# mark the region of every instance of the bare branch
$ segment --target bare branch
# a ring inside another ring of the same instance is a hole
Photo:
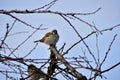
[[[26,55],[22,58],[25,58],[33,52],[36,48],[38,44],[37,44],[32,48],[34,49],[30,50],[30,52]]]
[[[90,36],[96,32],[92,32],[85,37],[80,40],[72,45],[71,47],[67,49],[67,51],[63,53],[63,55],[67,54],[72,48],[78,44],[85,39],[86,39]]]
[[[109,68],[105,70],[101,71],[101,73],[104,73],[110,71],[110,70],[115,68],[116,67],[120,65],[120,62],[117,63]]]
[[[99,8],[93,12],[87,13],[67,13],[55,11],[47,10],[9,10],[11,11],[4,10],[0,10],[0,14],[4,14],[8,15],[12,13],[26,14],[37,13],[45,13],[56,14],[60,15],[61,14],[65,16],[68,15],[68,16],[71,15],[90,15],[94,14],[100,10],[102,8]]]
[[[97,31],[101,33],[100,30],[98,30],[96,26],[89,23],[85,21],[74,15],[75,16],[72,16],[81,22],[85,23],[86,24],[92,28],[93,29],[94,27],[95,31]]]
[[[119,27],[120,27],[120,24],[118,24],[114,26],[106,29],[101,30],[101,32],[107,31],[111,31],[116,28]]]
[[[6,28],[6,32],[4,37],[2,41],[1,40],[0,48],[2,48],[2,46],[4,43],[4,42],[8,35],[9,31],[9,24],[5,24],[7,25]]]
[[[109,52],[110,52],[113,42],[114,42],[117,35],[118,34],[114,35],[114,37],[110,44],[108,49],[104,57],[104,58],[101,63],[99,68],[101,69],[101,67],[107,58]]]
[[[45,10],[47,10],[57,2],[59,0],[54,0],[50,2],[51,3],[46,4],[43,6],[39,8],[33,10],[31,11],[35,11],[46,8]]]
[[[9,13],[10,14],[5,14],[8,15],[11,17],[24,24],[27,26],[28,26],[34,29],[40,29],[33,26],[22,20],[16,17]]]
[[[32,35],[37,31],[38,31],[36,28],[35,32],[34,30],[32,34],[31,34],[21,43],[8,55],[10,56],[12,54],[22,45],[30,38],[31,38]],[[42,25],[41,24],[39,28],[41,28]],[[16,57],[16,56],[15,55],[15,57]]]
[[[4,38],[3,36],[3,40],[1,40],[0,48],[2,48],[2,46],[4,43],[4,42],[8,36],[13,27],[16,22],[16,20],[14,20],[14,23],[13,21],[11,28],[7,22],[6,27],[6,32]]]
[[[82,80],[87,80],[85,76],[84,76],[73,68],[64,58],[65,57],[62,57],[59,53],[56,48],[52,47],[50,48],[60,61],[73,73],[74,73],[74,77],[75,75],[77,79]]]
[[[76,29],[72,24],[67,18],[64,17],[66,16],[60,15],[67,23],[71,26],[76,33],[80,39],[83,39],[82,37]],[[96,64],[97,65],[98,65],[97,61],[95,57],[91,51],[89,47],[84,40],[82,40],[82,41],[86,47],[93,58]]]

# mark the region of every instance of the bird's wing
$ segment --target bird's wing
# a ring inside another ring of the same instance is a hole
[[[46,33],[44,37],[49,37],[49,35],[53,35],[53,33],[51,32],[47,32],[49,33]]]
[[[46,33],[44,37],[40,40],[40,42],[44,42],[45,38],[51,36],[49,35],[53,35],[53,33],[51,32],[47,32],[49,33]]]

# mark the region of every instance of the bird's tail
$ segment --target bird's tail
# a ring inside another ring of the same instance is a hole
[[[43,42],[42,38],[41,40],[37,40],[33,42],[35,43],[40,42]]]
[[[36,41],[33,42],[35,43],[40,42],[40,40],[36,40]]]

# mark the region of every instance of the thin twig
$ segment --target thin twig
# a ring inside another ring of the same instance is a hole
[[[9,33],[9,24],[6,24],[6,32],[4,37],[2,41],[1,40],[0,48],[2,48],[2,46],[4,43],[4,42],[6,39]]]
[[[97,27],[96,26],[91,24],[86,21],[85,21],[82,19],[81,19],[78,17],[74,15],[73,17],[80,21],[81,22],[82,22],[86,24],[92,28],[92,31],[94,27],[95,31],[101,32],[97,29]]]
[[[65,47],[66,43],[64,43],[62,47],[58,50],[60,54],[61,53],[62,53]]]
[[[10,34],[6,37],[9,37],[15,35],[26,33],[30,33],[27,31],[21,31],[23,32],[18,32]],[[0,37],[0,38],[4,38],[5,37]]]
[[[106,29],[101,30],[101,32],[107,31],[111,31],[116,28],[119,27],[120,27],[120,24],[118,24],[114,26]]]
[[[109,68],[105,70],[101,71],[101,73],[104,73],[110,71],[112,69],[113,69],[119,65],[120,65],[120,62],[117,63]]]
[[[71,26],[76,33],[80,39],[83,39],[82,37],[76,29],[72,24],[67,18],[64,17],[66,16],[60,15],[67,23]],[[82,40],[82,41],[88,50],[90,54],[93,58],[97,66],[97,64],[98,64],[96,59],[92,52],[91,51],[89,47],[84,40]]]
[[[38,31],[36,28],[35,32],[34,30],[32,34],[31,34],[21,43],[7,56],[10,56],[12,54],[22,45],[30,38],[31,38],[32,35],[37,31]],[[42,26],[41,24],[39,28]]]
[[[98,39],[99,41],[98,36],[99,34],[96,33],[96,44],[97,56],[98,65],[96,66],[98,67],[100,63],[100,55],[99,52],[100,54],[99,49]]]
[[[5,14],[8,15],[20,22],[26,25],[27,26],[28,26],[34,29],[40,29],[33,26],[22,20],[16,17],[9,13],[10,14]]]
[[[33,52],[36,48],[38,44],[37,44],[32,48],[34,49],[31,49],[29,53],[24,56],[23,58],[25,58]]]
[[[70,50],[78,44],[83,40],[87,38],[96,32],[92,32],[85,37],[75,43],[69,48],[68,47],[67,51],[63,53],[63,55],[67,54]]]
[[[112,45],[116,38],[117,34],[115,35],[114,35],[113,39],[110,44],[108,49],[100,65],[99,69],[101,69],[101,67],[107,58],[109,52],[110,52]]]
[[[58,0],[53,0],[53,1],[51,1],[50,3],[46,4],[43,6],[39,8],[36,9],[34,9],[32,11],[35,11],[46,8],[45,10],[48,10],[52,6],[55,4],[56,1],[58,1]],[[47,8],[46,7],[47,7]]]

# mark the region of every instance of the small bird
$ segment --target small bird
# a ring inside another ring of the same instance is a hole
[[[29,64],[31,65],[28,65],[28,75],[31,79],[32,80],[40,80],[38,79],[43,78],[47,75],[46,74],[34,65],[33,64]]]
[[[46,44],[51,46],[55,46],[59,39],[59,35],[56,29],[55,29],[50,32],[46,33],[44,37],[42,39],[34,41],[34,43],[38,42],[42,42]]]
[[[57,79],[50,76],[46,74],[40,69],[35,66],[36,65],[31,64],[29,65],[28,66],[28,78],[32,78],[29,80],[40,80],[38,79],[48,77],[49,79],[50,80],[57,80]]]

